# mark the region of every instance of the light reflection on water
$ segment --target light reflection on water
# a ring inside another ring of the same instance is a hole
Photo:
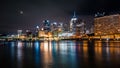
[[[114,67],[119,66],[120,62],[120,57],[119,59],[120,53],[120,42],[111,42],[93,41],[76,41],[66,40],[62,40],[60,41],[46,41],[24,42],[19,41],[17,42],[9,42],[4,46],[0,46],[0,53],[3,55],[0,58],[0,60],[3,59],[7,59],[6,62],[8,61],[11,63],[7,63],[7,65],[15,68],[28,68],[26,67],[33,68],[41,68],[39,67],[46,68],[71,68],[88,67],[98,67],[96,68],[101,67],[99,68]],[[93,46],[95,47],[90,47]],[[10,57],[9,59],[7,58]],[[10,45],[10,49],[9,47]],[[3,62],[2,64],[4,64]],[[1,62],[3,61],[0,61]]]
[[[50,64],[52,64],[53,61],[52,56],[52,49],[51,42],[47,41],[43,41],[45,42],[42,42],[40,46],[42,54],[42,63],[43,63],[45,68],[48,68]]]
[[[24,54],[23,56],[24,53],[23,50],[22,50],[24,45],[23,44],[21,41],[18,41],[17,44],[17,56],[18,64],[18,68],[22,68],[22,61],[24,57],[23,58]]]

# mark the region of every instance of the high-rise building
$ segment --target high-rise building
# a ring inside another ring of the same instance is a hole
[[[58,36],[59,33],[62,32],[63,26],[62,28],[63,24],[61,23],[53,22],[51,25],[51,31],[54,37],[57,36]]]
[[[57,22],[53,22],[52,24],[51,22],[51,30],[53,33],[56,29],[57,31],[58,26]]]
[[[76,28],[75,26],[76,30],[76,35],[81,35],[85,34],[86,30],[85,29],[85,24],[83,20],[79,19],[76,21]]]
[[[26,36],[29,37],[33,34],[32,33],[30,30],[26,30]]]
[[[38,35],[38,37],[46,37],[46,35],[44,31],[43,30],[39,30]]]
[[[120,15],[119,14],[115,14],[115,15],[104,16],[102,17],[98,17],[94,19],[94,31],[95,35],[105,35],[116,34],[120,33]]]
[[[18,36],[19,39],[22,34],[22,30],[17,30]]]
[[[58,23],[58,31],[61,31],[59,32],[63,31],[63,23]]]
[[[63,27],[63,31],[67,32],[70,31],[69,25],[66,23],[64,23]]]
[[[51,27],[50,22],[49,20],[44,20],[43,23],[44,27],[44,31],[48,32],[52,29],[49,28]]]
[[[40,29],[39,26],[36,26],[36,31],[37,33]]]
[[[77,17],[76,18],[76,13],[74,11],[74,14],[70,21],[70,24],[69,31],[72,32],[76,31],[76,27],[75,29],[76,25]]]
[[[22,35],[22,30],[17,30],[18,35]]]

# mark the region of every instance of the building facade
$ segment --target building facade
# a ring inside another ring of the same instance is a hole
[[[77,31],[76,30],[76,24],[77,18],[75,12],[74,13],[74,14],[70,21],[69,30],[71,32]]]
[[[76,23],[76,35],[81,35],[85,34],[85,24],[83,20],[79,19],[78,19]]]
[[[118,14],[114,14],[116,15],[112,15],[100,17],[94,19],[94,31],[95,35],[108,35],[119,34],[120,32],[120,15]]]
[[[48,32],[52,29],[50,29],[51,25],[49,20],[44,20],[43,23],[44,27],[44,31],[47,32]]]

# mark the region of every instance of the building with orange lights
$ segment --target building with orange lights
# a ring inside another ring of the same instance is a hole
[[[115,15],[104,16],[102,17],[98,17],[94,19],[94,30],[95,36],[102,36],[104,39],[104,37],[109,38],[113,38],[118,37],[116,38],[120,37],[120,15],[119,14],[115,14]]]

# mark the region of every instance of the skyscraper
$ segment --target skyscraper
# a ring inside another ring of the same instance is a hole
[[[39,26],[36,26],[36,32],[40,31],[39,30]]]
[[[18,39],[22,34],[22,30],[17,30],[18,35]]]
[[[43,23],[44,27],[44,31],[49,32],[50,30],[50,26],[51,28],[50,23],[50,21],[48,20],[44,20]]]
[[[22,30],[17,30],[18,35],[22,35]]]
[[[75,11],[74,10],[74,14],[70,21],[70,25],[69,30],[71,32],[77,31],[76,30],[75,26],[76,28],[76,23],[77,19]]]
[[[57,31],[57,24],[58,26],[57,22],[53,22],[52,24],[51,22],[51,30],[53,33],[56,29]]]
[[[58,26],[58,31],[63,31],[63,23],[59,23]]]
[[[76,22],[76,28],[75,26],[76,31],[76,35],[81,35],[85,34],[86,30],[85,32],[85,22],[79,18],[78,19]]]

